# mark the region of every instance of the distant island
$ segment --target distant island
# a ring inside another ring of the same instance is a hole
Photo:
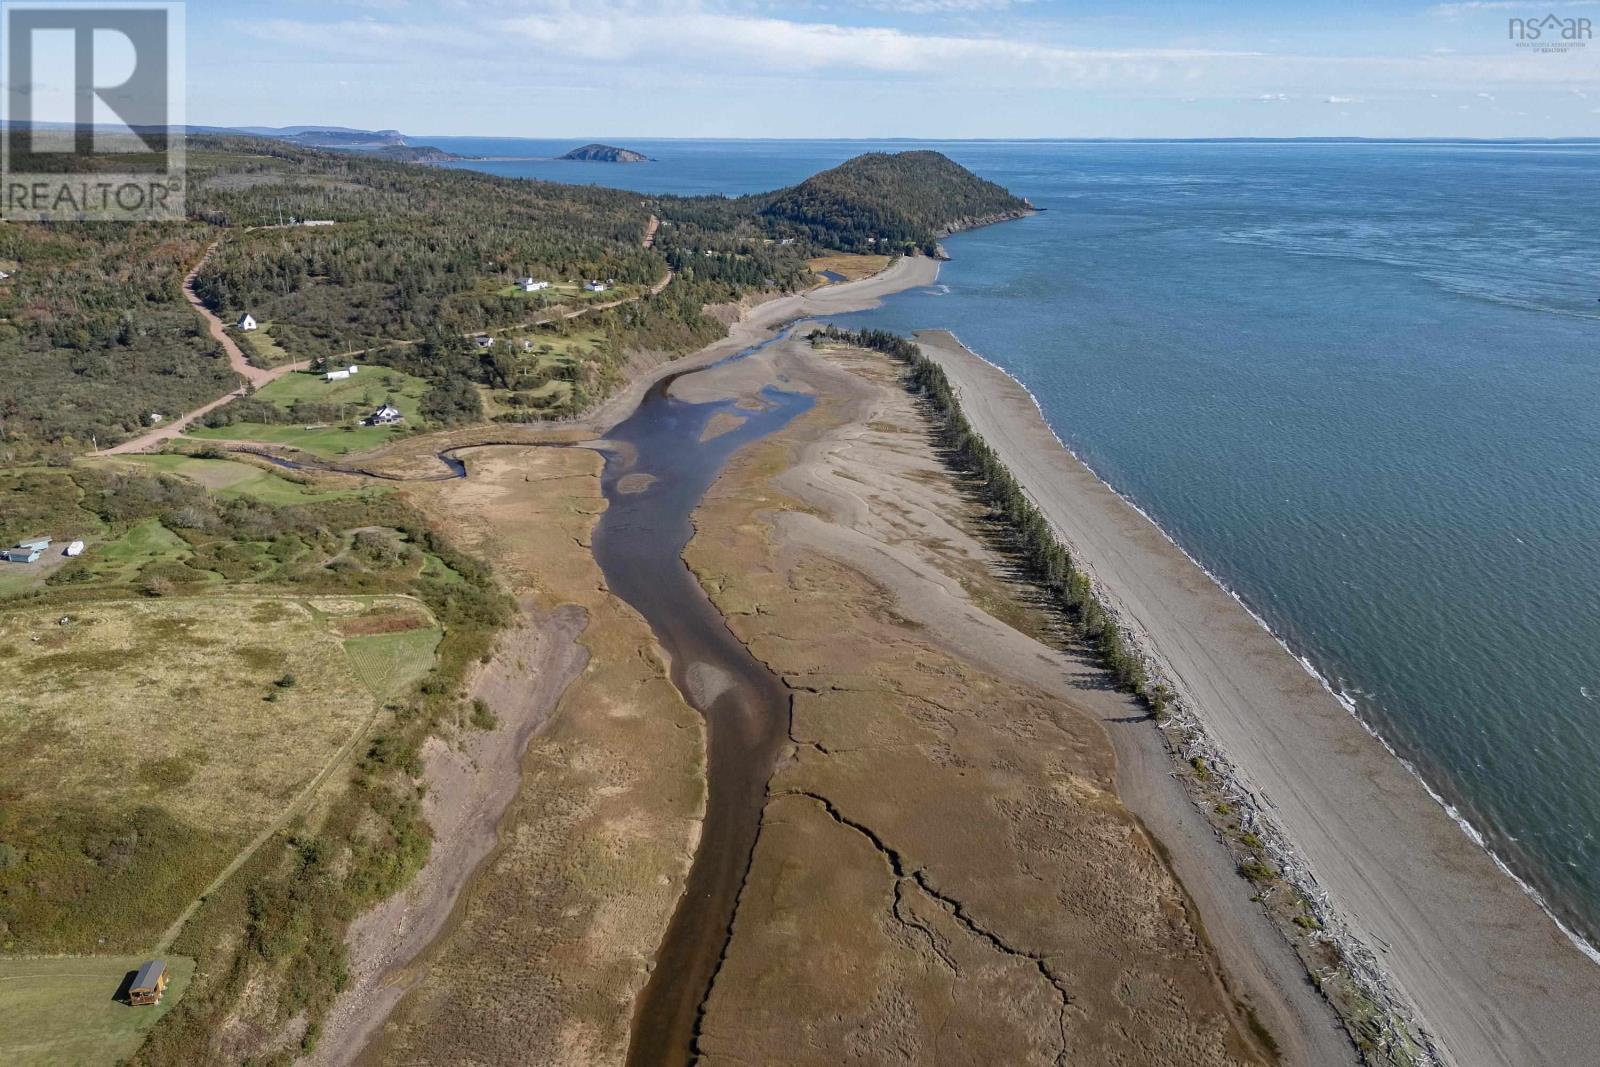
[[[596,143],[591,143],[572,150],[557,158],[567,161],[585,161],[619,163],[637,163],[654,161],[650,157],[638,152],[624,148]]]

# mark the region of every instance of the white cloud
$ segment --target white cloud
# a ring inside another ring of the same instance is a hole
[[[1362,102],[1360,98],[1343,96],[1332,95],[1326,98],[1326,103],[1332,105],[1341,105]]]
[[[1080,83],[1120,81],[1149,82],[1177,68],[1224,59],[1247,57],[1255,53],[1178,49],[1078,49],[995,36],[965,36],[914,33],[891,27],[844,25],[692,10],[684,13],[641,14],[557,9],[547,13],[499,20],[497,28],[551,53],[589,60],[629,62],[677,56],[689,63],[747,69],[803,71],[841,70],[886,74],[947,74],[961,77],[975,70],[994,71],[1005,77],[1028,74],[1045,81]]]
[[[1290,99],[1289,95],[1284,93],[1279,92],[1277,93],[1265,93],[1258,96],[1256,100],[1260,102],[1282,102]]]
[[[1481,86],[1565,92],[1582,85],[1600,92],[1600,49],[1551,62],[1549,57],[1507,49],[1483,55],[1318,55],[1162,47],[1076,48],[1047,33],[1025,35],[1037,23],[1007,18],[1010,34],[926,32],[889,25],[861,25],[760,15],[759,0],[695,0],[681,5],[649,0],[620,0],[602,7],[573,0],[503,0],[492,10],[460,0],[438,0],[430,15],[370,16],[321,21],[285,18],[236,21],[234,30],[264,44],[252,61],[309,64],[329,61],[402,65],[432,72],[444,65],[482,76],[525,80],[532,75],[613,85],[749,86],[793,79],[867,80],[883,88],[900,79],[952,89],[1043,89],[1092,88],[1124,96],[1145,93],[1213,98],[1347,102],[1333,87],[1360,84],[1375,93],[1414,96],[1431,91],[1465,92]],[[977,4],[1000,0],[881,0],[891,4]],[[403,0],[356,0],[376,6]],[[731,3],[753,4],[741,9],[718,6]]]
[[[1554,9],[1600,7],[1600,0],[1546,0],[1542,3],[1537,0],[1464,0],[1466,1],[1436,4],[1428,10],[1432,14],[1447,17],[1458,17],[1464,14],[1491,11],[1523,11],[1539,15]],[[1536,7],[1544,10],[1535,11]]]
[[[1013,6],[1012,0],[866,0],[863,5],[874,10],[916,15],[985,12],[1005,10]],[[1021,0],[1024,4],[1029,0]]]

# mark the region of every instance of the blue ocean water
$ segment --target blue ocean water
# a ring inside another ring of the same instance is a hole
[[[1320,672],[1577,932],[1600,941],[1600,398],[1600,230],[1592,192],[1600,186],[1600,145],[1489,145],[954,142],[931,146],[1048,209],[1043,215],[954,237],[940,286],[892,297],[883,308],[840,320],[897,329],[947,328],[1030,387],[1056,431],[1109,483],[1141,506]],[[560,163],[474,164],[501,173],[669,192],[741,193],[787,184],[869,148],[905,149],[907,143],[626,141],[660,160],[635,166]],[[460,152],[531,155],[527,143],[433,139]]]

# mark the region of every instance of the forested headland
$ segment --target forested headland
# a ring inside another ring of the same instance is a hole
[[[615,386],[631,351],[690,351],[726,331],[708,309],[758,291],[791,291],[816,282],[806,260],[823,252],[932,253],[943,232],[1028,211],[1028,204],[934,152],[864,155],[788,189],[742,198],[646,196],[626,191],[522,180],[314,149],[261,138],[200,135],[189,143],[189,221],[169,224],[8,224],[0,227],[0,351],[0,450],[9,460],[108,446],[238,386],[221,348],[183,299],[183,278],[215,246],[194,284],[201,301],[227,323],[248,312],[262,327],[240,342],[254,363],[366,361],[389,363],[432,382],[438,393],[431,407],[459,422],[485,416],[523,420],[576,413]],[[469,337],[494,332],[504,343],[480,350]],[[524,292],[522,278],[551,282],[551,287]],[[603,293],[583,289],[590,280],[607,284]]]

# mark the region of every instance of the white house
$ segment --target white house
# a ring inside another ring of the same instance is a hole
[[[472,338],[478,348],[483,349],[493,348],[496,339],[487,335],[479,335]]]
[[[395,424],[403,420],[404,416],[399,410],[390,404],[386,403],[371,414],[367,420],[368,424],[374,426]]]
[[[237,323],[237,328],[243,331],[255,331],[258,327],[258,323],[248,312],[241,316]]]
[[[0,271],[0,281],[8,280],[12,277],[11,273],[1,270]]]
[[[607,291],[610,287],[610,283],[596,280],[587,280],[583,286],[584,290],[590,292],[599,293]]]
[[[154,426],[159,424],[164,420],[164,416],[160,413],[150,413],[148,416],[148,425]]]
[[[328,382],[340,381],[349,379],[351,375],[349,370],[338,370],[326,372],[325,379]]]
[[[85,549],[85,542],[81,540],[74,540],[68,544],[64,552],[67,557],[76,557],[81,556]]]
[[[536,280],[530,277],[517,279],[516,285],[523,293],[530,293],[550,288],[551,283],[547,281]]]
[[[359,365],[350,365],[346,368],[349,375],[356,375],[359,370]]]

